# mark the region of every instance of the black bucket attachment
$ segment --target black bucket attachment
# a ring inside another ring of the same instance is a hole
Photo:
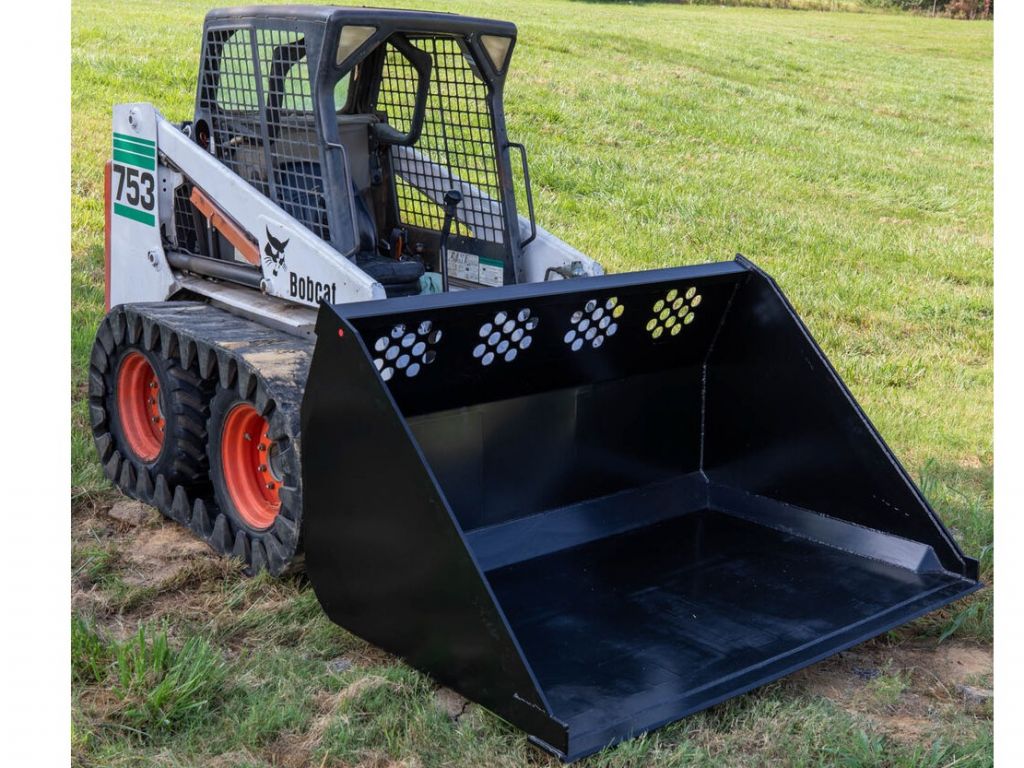
[[[979,587],[976,560],[966,558],[854,400],[773,281],[740,256],[735,262],[322,308],[303,412],[306,569],[330,619],[417,667],[527,731],[542,746],[569,761],[762,685],[966,595]]]

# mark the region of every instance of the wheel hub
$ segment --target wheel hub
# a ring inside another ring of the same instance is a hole
[[[229,411],[224,421],[221,445],[221,460],[225,485],[235,508],[244,522],[254,530],[265,530],[272,525],[281,508],[280,493],[281,481],[275,466],[276,462],[277,446],[269,437],[269,424],[250,403],[239,403]]]
[[[158,457],[163,446],[166,422],[161,408],[159,381],[151,364],[142,352],[132,351],[122,358],[118,372],[116,386],[117,406],[125,442],[128,448],[141,462],[150,463]]]

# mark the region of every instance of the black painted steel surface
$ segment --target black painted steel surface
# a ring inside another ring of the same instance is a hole
[[[570,761],[761,685],[977,590],[977,562],[965,557],[856,403],[775,284],[740,256],[735,262],[322,308],[303,410],[305,541],[308,573],[331,620],[392,652],[527,731],[535,742]]]

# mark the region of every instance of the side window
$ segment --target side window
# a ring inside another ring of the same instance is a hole
[[[336,82],[334,89],[334,106],[335,112],[339,113],[343,111],[347,104],[352,73],[350,72]]]
[[[253,58],[252,33],[249,29],[214,29],[207,32],[198,108],[208,115],[211,148],[219,159],[234,172],[261,190],[265,190],[265,162],[261,160],[259,146],[262,138],[257,69]]]
[[[262,77],[262,83],[268,109],[278,109],[286,113],[308,113],[314,110],[304,37],[301,33],[274,29],[257,29],[256,34],[256,46]]]
[[[317,108],[313,96],[304,33],[301,29],[246,29],[210,30],[208,34],[199,106],[209,114],[212,141],[218,158],[235,173],[272,198],[287,212],[301,221],[322,239],[329,240],[328,211],[315,118]]]
[[[213,99],[217,107],[225,112],[242,113],[256,113],[259,108],[255,69],[252,55],[250,31],[245,29],[228,32],[215,32],[210,42],[211,48],[220,43],[220,54],[210,63],[216,70],[216,91]]]
[[[422,53],[429,55],[432,65],[421,133],[415,145],[416,156],[392,146],[392,164],[396,174],[394,191],[400,220],[403,224],[439,231],[443,225],[444,209],[438,202],[445,191],[461,182],[464,197],[453,232],[462,236],[501,245],[505,237],[502,209],[502,189],[498,176],[494,133],[487,85],[475,69],[459,40],[449,37],[412,39],[411,44]],[[398,50],[389,45],[383,65],[381,81],[375,107],[387,115],[388,123],[401,132],[409,131],[415,109],[419,76],[411,61]]]
[[[304,35],[302,31],[278,29],[257,29],[256,34],[256,54],[259,64],[265,102],[265,122],[269,145],[265,148],[270,156],[272,188],[275,199],[284,210],[299,220],[322,239],[330,240],[326,194],[315,120],[316,105],[313,96]]]

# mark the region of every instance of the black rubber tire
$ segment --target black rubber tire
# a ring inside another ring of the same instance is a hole
[[[206,427],[213,384],[202,379],[195,373],[181,366],[178,361],[160,354],[159,347],[149,351],[139,344],[122,344],[115,348],[109,358],[111,363],[103,374],[105,395],[103,403],[108,418],[107,423],[114,447],[124,460],[132,464],[136,475],[144,469],[153,477],[162,475],[171,487],[181,485],[189,491],[201,491],[209,487],[209,467],[206,449]],[[163,445],[156,458],[147,462],[136,456],[125,439],[117,406],[116,381],[121,361],[131,352],[138,352],[146,358],[156,375],[159,385],[160,406],[165,422]],[[130,493],[135,488],[124,488]]]

